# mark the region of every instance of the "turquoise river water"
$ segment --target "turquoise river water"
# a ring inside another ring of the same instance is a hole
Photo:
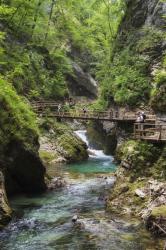
[[[63,166],[52,166],[48,167],[48,173],[53,176],[63,176],[68,185],[62,189],[47,192],[39,196],[18,196],[11,200],[11,204],[16,212],[16,216],[10,224],[0,234],[0,249],[3,250],[90,250],[145,250],[162,249],[157,241],[150,236],[144,229],[143,225],[138,221],[132,218],[118,218],[111,214],[105,212],[105,200],[115,179],[108,175],[115,171],[116,167],[113,163],[113,158],[104,154],[101,150],[90,149],[91,153],[88,160],[80,163]],[[88,142],[85,131],[77,131],[77,133],[88,145]],[[71,220],[74,215],[78,215],[79,224],[74,225]],[[103,178],[107,176],[107,179]]]

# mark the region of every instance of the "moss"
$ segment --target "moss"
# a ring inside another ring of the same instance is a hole
[[[116,152],[116,156],[117,160],[123,163],[123,162],[127,162],[131,169],[132,169],[132,173],[131,174],[136,177],[150,175],[151,173],[151,169],[153,165],[158,159],[161,153],[161,149],[149,143],[137,141],[130,140],[120,145]]]
[[[165,181],[166,177],[166,159],[165,161],[166,157],[166,148],[165,146],[162,150],[162,152],[159,158],[150,170],[152,176],[157,179],[160,179]]]
[[[64,156],[67,160],[71,162],[80,161],[88,158],[87,147],[85,143],[79,138],[74,135],[75,134],[70,133],[66,133],[58,137],[57,144],[60,148],[60,150],[62,149]]]
[[[122,239],[129,241],[134,241],[135,239],[133,235],[128,233],[129,234],[122,234],[121,238],[122,236]]]
[[[161,205],[163,206],[156,207],[153,209],[151,215],[155,217],[158,217],[163,216],[161,217],[166,217],[166,205]]]
[[[141,37],[140,38],[138,42],[136,47],[137,51],[141,52],[148,51],[146,50],[150,51],[151,50],[152,52],[154,48],[164,40],[164,33],[163,31],[156,28],[152,26],[145,26],[140,32]]]
[[[39,155],[41,158],[45,163],[49,163],[55,159],[59,158],[58,157],[58,154],[56,153],[46,151],[42,150],[40,150],[39,153]]]
[[[48,131],[53,130],[54,132],[54,138],[57,138],[59,136],[63,135],[63,134],[68,132],[72,132],[72,130],[70,126],[64,123],[56,121],[55,118],[51,119],[53,118],[46,117],[44,118],[39,120],[39,126],[41,133],[50,132]]]
[[[26,145],[27,148],[31,148],[31,150],[33,146],[36,146],[37,142],[38,130],[36,122],[36,117],[29,106],[25,101],[25,100],[17,95],[13,87],[6,81],[1,77],[0,78],[0,104],[1,108],[0,113],[1,118],[0,123],[1,130],[0,131],[0,150],[2,151],[7,144],[12,140],[18,140],[22,142]]]

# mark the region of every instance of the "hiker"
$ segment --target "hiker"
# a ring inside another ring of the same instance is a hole
[[[83,108],[83,113],[85,116],[87,111],[86,108]]]
[[[141,133],[142,128],[142,124],[141,124],[143,120],[143,118],[140,112],[137,113],[136,123],[138,123],[138,128],[140,136],[142,136],[142,131]]]
[[[58,104],[58,112],[62,111],[61,110],[61,106],[62,108],[61,104]]]
[[[141,123],[142,118],[140,112],[137,113],[136,123]]]
[[[143,121],[144,122],[146,118],[146,116],[145,112],[141,112],[141,116]]]
[[[113,117],[113,111],[111,109],[109,112],[109,118],[112,119]]]

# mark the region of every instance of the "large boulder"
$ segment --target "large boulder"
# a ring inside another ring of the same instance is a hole
[[[84,160],[88,158],[88,154],[87,147],[86,143],[84,142],[78,137],[75,134],[71,133],[66,133],[57,138],[57,149],[62,156],[68,161],[66,162],[75,162]]]
[[[17,192],[28,192],[35,193],[44,191],[46,188],[45,181],[44,183],[45,168],[37,153],[31,149],[26,148],[21,142],[17,141],[12,141],[8,146],[7,150],[5,154],[5,155],[8,160],[9,161],[6,161],[5,171],[6,177],[6,188],[7,192],[9,195],[13,194]]]

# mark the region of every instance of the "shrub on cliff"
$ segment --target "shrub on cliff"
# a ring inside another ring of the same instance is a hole
[[[156,110],[161,112],[165,112],[166,106],[166,56],[164,56],[162,65],[161,69],[156,70],[154,78],[154,81],[155,85],[151,95],[151,106]]]
[[[153,165],[157,160],[161,152],[159,148],[156,147],[149,143],[137,141],[134,141],[130,140],[119,146],[116,153],[116,158],[121,162],[122,166],[125,165],[132,169],[132,173],[136,176],[143,176],[147,174],[148,175],[150,174],[150,170]]]

